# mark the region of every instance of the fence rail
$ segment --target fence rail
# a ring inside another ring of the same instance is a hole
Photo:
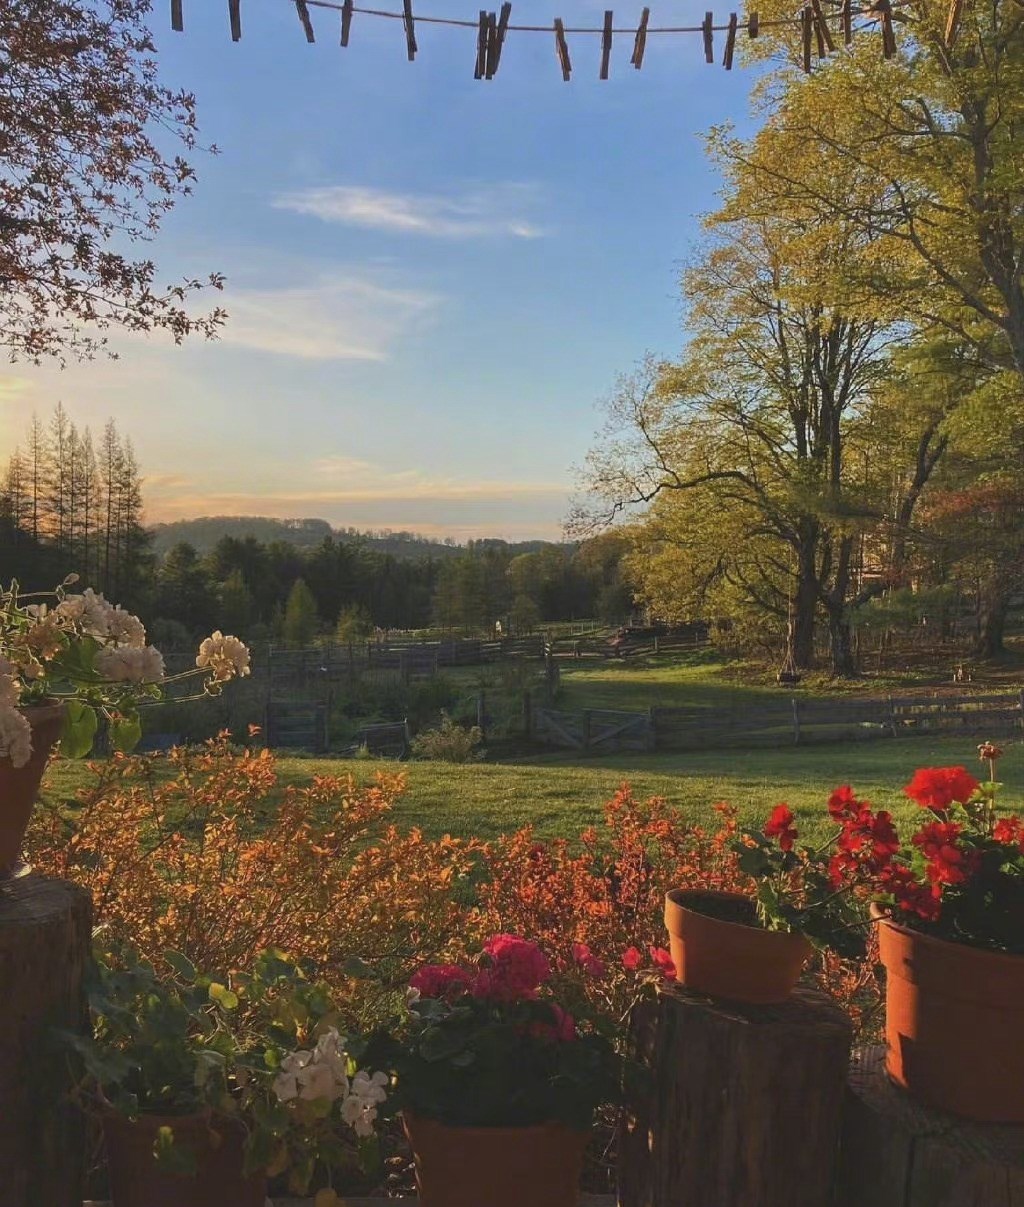
[[[572,712],[534,707],[529,732],[541,743],[586,751],[617,749],[664,750],[795,745],[822,742],[950,733],[1006,735],[1024,728],[1024,692],[1012,694],[942,697],[886,697],[841,699],[789,698],[731,707],[653,708],[647,712],[592,710]]]

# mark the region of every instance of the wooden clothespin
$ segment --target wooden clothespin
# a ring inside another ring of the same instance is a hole
[[[496,22],[493,12],[490,16],[486,75],[486,79],[492,79],[497,72],[504,43],[507,32],[512,6],[510,0],[505,0]]]
[[[315,43],[315,33],[312,24],[306,0],[295,0],[296,10],[301,23],[308,43]]]
[[[872,7],[880,16],[883,44],[883,54],[885,59],[890,59],[894,57],[897,49],[892,14],[891,0],[877,0]]]
[[[602,37],[602,54],[599,78],[603,80],[608,80],[610,59],[613,35],[613,10],[605,10]]]
[[[723,65],[726,70],[731,70],[733,65],[733,60],[738,23],[738,16],[735,12],[730,14],[725,50],[723,60]]]
[[[479,15],[477,49],[474,75],[474,79],[481,80],[486,72],[488,24],[488,13],[484,10],[480,10]]]
[[[802,66],[804,71],[808,73],[811,71],[811,57],[813,30],[812,13],[809,5],[805,5],[801,12],[802,44]]]
[[[713,64],[714,60],[713,41],[713,12],[707,11],[702,25],[703,41],[706,64]]]
[[[641,69],[645,51],[647,32],[650,14],[649,6],[642,9],[641,19],[636,34],[633,52],[631,58],[631,63],[637,70]]]
[[[821,5],[821,0],[811,0],[812,14],[814,19],[818,48],[818,58],[824,58],[826,53],[833,53],[835,49],[835,44],[828,27],[826,18]]]
[[[759,13],[755,10],[750,13],[747,24],[747,31],[749,39],[754,39],[758,37],[759,33]]]
[[[946,48],[952,48],[958,37],[964,4],[964,0],[951,0],[945,31],[944,40]]]
[[[412,0],[403,0],[403,23],[405,31],[407,47],[407,55],[409,62],[414,61],[418,48],[415,35],[415,27],[412,6]]]
[[[844,44],[848,46],[852,44],[853,38],[852,11],[852,0],[842,0],[841,22]]]
[[[171,0],[170,8],[171,12],[171,27],[174,32],[183,32],[184,28],[183,21],[183,13],[182,0]]]
[[[341,34],[340,43],[342,47],[347,47],[349,44],[350,31],[353,12],[353,0],[344,0],[341,19]]]
[[[556,50],[564,81],[570,81],[571,73],[571,61],[565,35],[563,21],[559,18],[554,18],[554,27]]]
[[[241,39],[240,0],[228,0],[229,14],[232,41],[236,42]]]

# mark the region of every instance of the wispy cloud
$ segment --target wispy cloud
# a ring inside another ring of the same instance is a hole
[[[536,191],[531,185],[505,184],[468,189],[455,195],[401,193],[366,187],[341,185],[312,188],[284,194],[273,201],[274,207],[317,217],[324,221],[365,228],[446,238],[510,237],[532,239],[541,237],[545,232],[525,215],[536,201]]]
[[[33,382],[26,378],[18,376],[0,376],[0,404],[19,401],[33,391]]]
[[[311,360],[386,360],[395,341],[438,309],[443,300],[439,295],[413,289],[392,287],[356,274],[333,276],[307,286],[231,291],[224,302],[230,315],[221,335],[222,342],[265,352]]]

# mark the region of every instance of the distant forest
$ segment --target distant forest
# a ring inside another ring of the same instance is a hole
[[[436,626],[455,631],[489,631],[497,622],[516,631],[529,631],[547,621],[599,617],[616,623],[630,613],[633,595],[621,576],[623,539],[610,534],[583,544],[481,540],[463,545],[432,541],[406,532],[337,530],[321,519],[278,520],[262,517],[208,517],[146,527],[143,508],[144,478],[130,441],[110,421],[96,443],[88,429],[79,430],[59,404],[46,424],[33,416],[22,445],[10,457],[0,492],[0,581],[18,580],[26,590],[45,590],[71,572],[144,617],[154,639],[171,648],[186,646],[196,635],[218,627],[251,640],[280,640],[302,645],[328,633],[342,640],[361,639],[375,629],[414,629]]]

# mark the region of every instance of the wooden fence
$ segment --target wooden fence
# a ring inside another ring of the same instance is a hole
[[[620,749],[649,750],[677,750],[731,747],[786,746],[833,741],[868,740],[877,738],[951,733],[1002,736],[1021,731],[1024,720],[1024,692],[1013,694],[931,697],[922,696],[857,698],[787,697],[727,707],[654,708],[646,712],[595,710],[572,712],[533,708],[530,728],[531,736],[545,744],[586,751]]]
[[[585,710],[581,712],[568,712],[547,708],[534,708],[531,713],[531,735],[540,742],[587,752],[594,751],[631,750],[649,751],[654,749],[655,735],[650,714],[608,710]]]

